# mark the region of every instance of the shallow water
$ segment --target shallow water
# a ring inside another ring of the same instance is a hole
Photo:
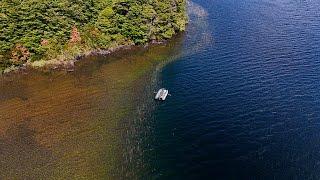
[[[0,178],[33,179],[37,178],[56,179],[76,178],[91,179],[252,179],[320,179],[320,132],[320,82],[320,1],[279,0],[195,0],[189,4],[190,22],[186,33],[172,40],[169,44],[136,49],[132,51],[125,50],[108,57],[91,57],[78,63],[74,73],[35,71],[31,71],[0,77]],[[160,87],[167,87],[172,95],[163,103],[153,102],[153,91]]]
[[[150,171],[147,161],[143,157],[143,141],[149,132],[146,116],[150,110],[150,104],[152,104],[152,94],[158,72],[163,66],[179,53],[181,35],[165,45],[159,45],[146,48],[141,47],[130,50],[123,50],[107,57],[90,57],[78,63],[74,73],[37,71],[33,70],[4,76],[0,80],[0,179],[6,178],[21,179],[75,179],[101,179],[138,178]],[[150,92],[149,96],[144,92]]]

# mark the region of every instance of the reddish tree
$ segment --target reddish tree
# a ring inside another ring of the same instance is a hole
[[[13,50],[11,52],[11,58],[12,62],[17,63],[22,63],[27,62],[28,58],[29,60],[30,54],[30,53],[28,49],[22,45],[21,44],[17,44]]]
[[[80,34],[76,26],[73,26],[70,37],[70,43],[74,43],[81,42],[81,39]]]

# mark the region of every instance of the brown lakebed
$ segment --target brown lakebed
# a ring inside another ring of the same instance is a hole
[[[143,154],[142,142],[149,130],[145,120],[153,107],[152,94],[156,84],[157,72],[165,64],[175,59],[179,53],[182,35],[165,44],[149,46],[145,48],[139,47],[128,50],[121,50],[107,56],[90,56],[77,63],[74,72],[68,73],[60,71],[27,70],[0,76],[0,178],[32,179],[37,178],[61,179],[70,178],[80,178],[84,179],[138,177],[150,171]]]

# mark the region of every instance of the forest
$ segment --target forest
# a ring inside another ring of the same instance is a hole
[[[0,0],[0,72],[9,67],[17,67],[28,62],[41,61],[45,61],[53,59],[57,59],[65,61],[69,60],[82,53],[98,49],[106,49],[118,47],[124,45],[136,45],[145,44],[152,41],[160,41],[171,38],[175,34],[184,30],[187,22],[186,7],[186,0]]]

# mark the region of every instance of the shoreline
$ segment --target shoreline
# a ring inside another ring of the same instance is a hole
[[[52,71],[62,71],[73,72],[75,67],[75,63],[84,59],[87,57],[92,56],[107,56],[119,51],[124,50],[130,50],[137,47],[141,47],[146,48],[154,45],[158,45],[165,44],[169,41],[184,33],[185,32],[180,32],[178,33],[177,33],[171,38],[167,40],[154,41],[150,41],[150,42],[143,45],[133,45],[135,44],[127,45],[119,45],[119,46],[107,49],[95,49],[87,51],[84,52],[79,54],[68,60],[66,59],[59,59],[43,60],[31,62],[27,62],[19,66],[12,66],[7,68],[1,72],[0,71],[0,76],[3,75],[7,75],[11,73],[17,73],[30,69],[42,69]]]

